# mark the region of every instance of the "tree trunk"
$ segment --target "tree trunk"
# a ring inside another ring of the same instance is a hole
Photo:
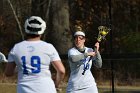
[[[4,25],[3,20],[3,0],[0,0],[0,14],[1,12],[0,17],[0,37],[2,37],[1,35],[3,31],[3,23]],[[0,38],[0,42],[2,42],[2,39],[3,38]],[[0,44],[0,48],[2,47],[2,43]],[[1,52],[1,49],[0,50]]]
[[[43,13],[44,12],[42,7],[41,6],[43,5],[42,2],[47,0],[32,0],[31,6],[32,6],[31,10],[31,14],[35,16],[39,16],[42,17]]]
[[[46,38],[49,38],[51,42],[56,48],[60,55],[61,54],[67,54],[68,49],[72,46],[72,40],[71,42],[72,37],[71,32],[69,28],[69,13],[68,9],[69,9],[68,5],[68,1],[66,0],[52,0],[52,6],[50,19],[52,19],[51,22],[52,22],[50,26],[51,27],[53,28],[49,30],[51,31],[48,33],[48,37]]]

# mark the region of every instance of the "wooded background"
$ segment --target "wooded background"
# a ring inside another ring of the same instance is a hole
[[[36,15],[41,17],[45,20],[47,24],[47,28],[42,38],[45,41],[53,44],[56,48],[60,55],[67,70],[66,78],[69,76],[69,68],[67,60],[67,53],[68,49],[72,47],[73,43],[73,36],[74,30],[75,25],[79,25],[83,27],[83,31],[85,31],[86,35],[86,46],[93,47],[97,37],[98,33],[98,26],[103,25],[107,26],[108,28],[111,23],[111,32],[101,44],[100,47],[101,54],[103,58],[103,69],[97,69],[93,67],[92,71],[98,83],[101,84],[107,81],[111,80],[111,70],[112,62],[114,63],[113,68],[115,81],[117,85],[138,85],[140,82],[140,68],[139,70],[140,64],[140,33],[140,0],[111,0],[111,21],[109,14],[109,0],[0,0],[0,51],[6,55],[7,55],[14,44],[24,40],[24,23],[27,18],[33,15]],[[2,75],[4,67],[2,66],[5,64],[0,64],[1,74]],[[112,57],[109,56],[112,55]]]

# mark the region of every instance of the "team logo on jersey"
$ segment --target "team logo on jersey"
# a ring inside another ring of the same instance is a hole
[[[88,70],[90,66],[89,62],[88,64],[89,58],[89,57],[86,58],[81,60],[81,62],[83,62],[84,67],[83,68],[84,70]]]
[[[32,52],[36,49],[32,46],[28,46],[27,48],[29,52]]]

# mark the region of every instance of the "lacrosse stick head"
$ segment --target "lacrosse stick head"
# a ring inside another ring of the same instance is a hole
[[[100,42],[104,39],[105,39],[105,37],[108,33],[110,30],[108,27],[104,26],[100,26],[99,25],[98,30],[99,31],[97,41]]]
[[[8,62],[4,54],[0,52],[0,63],[3,62]]]

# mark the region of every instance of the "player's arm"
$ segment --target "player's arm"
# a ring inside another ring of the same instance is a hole
[[[102,59],[100,54],[98,50],[95,57],[95,60],[93,57],[94,61],[93,59],[94,63],[94,64],[97,68],[101,68],[102,66]]]
[[[99,42],[95,43],[96,50],[96,54],[95,58],[94,62],[95,60],[94,64],[97,68],[101,68],[102,66],[102,60],[99,50],[99,43],[97,43]]]
[[[65,69],[61,61],[59,60],[57,61],[53,61],[52,64],[53,66],[56,70],[57,71],[55,83],[56,88],[58,88],[60,83],[64,78],[65,73]]]
[[[14,75],[16,65],[15,62],[8,62],[6,65],[5,71],[5,75],[8,77]]]
[[[69,59],[73,62],[79,62],[81,60],[86,58],[87,57],[88,57],[87,53],[82,53],[84,54],[74,55],[69,55]]]

